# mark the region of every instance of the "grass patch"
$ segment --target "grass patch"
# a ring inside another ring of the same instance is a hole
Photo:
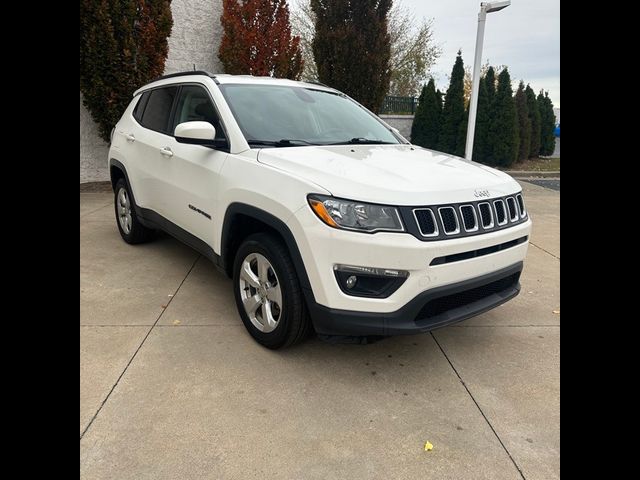
[[[558,157],[556,158],[539,158],[526,160],[522,162],[518,162],[513,164],[509,167],[509,170],[526,171],[560,171],[560,158]]]

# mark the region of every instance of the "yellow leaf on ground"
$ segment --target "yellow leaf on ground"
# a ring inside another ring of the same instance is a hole
[[[427,441],[424,446],[424,450],[427,451],[431,451],[433,449],[433,445],[428,441]]]
[[[551,313],[556,314],[560,314],[560,310],[553,310],[553,312]]]
[[[182,322],[179,320],[174,320],[173,323],[173,325],[178,325]]]

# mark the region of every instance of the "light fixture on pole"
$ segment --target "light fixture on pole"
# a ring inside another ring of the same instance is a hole
[[[467,132],[465,152],[465,158],[471,161],[472,155],[476,120],[481,63],[486,14],[499,11],[507,7],[511,4],[511,0],[487,3],[483,1],[480,5],[480,11],[478,15],[478,23],[473,73],[472,88],[470,101],[468,127]]]

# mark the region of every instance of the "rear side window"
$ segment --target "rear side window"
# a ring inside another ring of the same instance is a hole
[[[150,94],[150,92],[146,92],[141,95],[141,96],[133,112],[133,115],[135,119],[139,122],[141,122],[142,116]]]
[[[140,123],[145,127],[149,129],[170,135],[169,123],[172,106],[179,87],[175,86],[155,89],[150,92]]]

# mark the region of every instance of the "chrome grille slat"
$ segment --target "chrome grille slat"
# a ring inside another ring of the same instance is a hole
[[[481,215],[482,225],[484,229],[490,229],[494,227],[494,218],[493,211],[490,206],[489,202],[482,202],[477,205]],[[484,205],[487,208],[483,208]]]
[[[440,207],[439,206],[438,211],[445,235],[454,235],[460,232],[460,225],[457,214],[455,208],[450,206]],[[450,228],[452,223],[454,228]]]
[[[526,216],[526,210],[524,204],[523,198],[521,193],[520,193],[516,195],[516,197],[520,214],[520,218],[525,218]]]
[[[498,226],[504,225],[508,222],[506,208],[505,203],[502,199],[498,199],[493,202],[496,215],[496,221]]]
[[[466,232],[474,232],[478,230],[478,218],[475,210],[473,206],[469,204],[460,206],[460,212],[463,226]]]
[[[413,214],[419,229],[422,236],[427,237],[434,237],[439,235],[438,225],[434,214],[432,209],[428,208],[417,208],[413,210]]]
[[[519,218],[519,213],[516,204],[515,198],[513,197],[507,197],[506,201],[508,209],[509,216],[509,220],[512,222],[516,222]]]

